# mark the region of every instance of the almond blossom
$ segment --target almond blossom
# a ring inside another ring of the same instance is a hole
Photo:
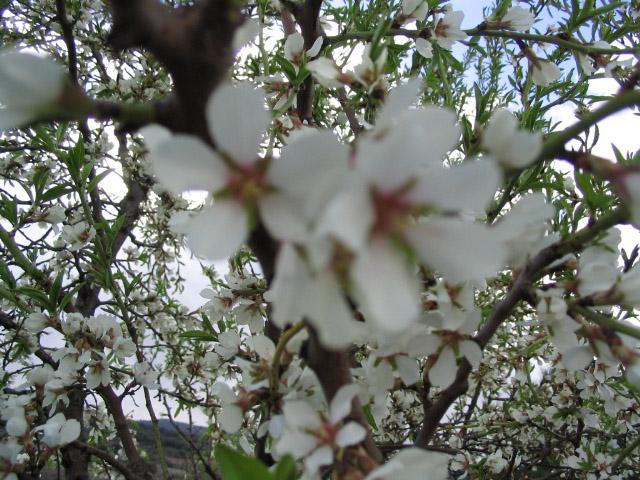
[[[449,168],[443,167],[441,163],[446,152],[454,146],[459,133],[452,114],[433,106],[399,113],[396,118],[384,119],[374,136],[364,137],[359,141],[354,161],[353,185],[335,198],[327,208],[317,227],[317,233],[333,236],[356,254],[350,269],[350,277],[354,285],[354,292],[367,318],[379,326],[389,329],[402,329],[415,320],[419,312],[418,279],[411,271],[396,244],[400,243],[414,250],[426,265],[455,281],[478,281],[495,273],[504,260],[504,250],[496,247],[499,237],[481,224],[447,216],[434,215],[417,223],[413,217],[425,210],[438,213],[480,212],[488,204],[499,182],[500,174],[492,160],[482,159]],[[475,242],[472,248],[467,242],[471,237]],[[439,127],[427,129],[427,125]]]
[[[468,36],[461,28],[461,24],[464,18],[464,13],[461,11],[451,11],[437,21],[436,25],[433,31],[433,36],[436,43],[442,48],[447,49],[451,49],[454,43],[457,41],[465,40]]]
[[[310,405],[304,401],[294,401],[286,402],[283,407],[285,430],[275,446],[275,450],[281,455],[290,454],[297,458],[304,459],[305,471],[313,474],[322,466],[332,464],[336,451],[358,444],[365,438],[366,429],[355,421],[343,422],[351,410],[351,404],[359,388],[353,384],[348,384],[341,387],[336,393],[331,401],[328,414],[320,414]]]
[[[58,413],[52,417],[43,425],[35,429],[43,432],[43,442],[51,448],[61,447],[70,443],[77,439],[79,437],[81,429],[80,423],[74,419],[66,419],[63,413]]]
[[[299,66],[303,60],[303,55],[307,58],[313,58],[317,56],[322,46],[323,38],[320,36],[315,40],[311,48],[309,48],[305,53],[304,46],[304,40],[302,36],[299,32],[295,32],[288,36],[285,42],[284,47],[285,58],[291,61],[295,66]]]
[[[232,255],[246,238],[257,213],[274,236],[286,239],[303,237],[308,223],[340,184],[339,180],[347,166],[348,148],[338,143],[334,135],[329,132],[315,130],[300,136],[285,147],[278,158],[259,158],[257,151],[264,131],[269,123],[269,116],[264,107],[265,99],[263,94],[246,85],[222,85],[211,97],[207,110],[211,135],[216,142],[217,152],[196,137],[179,134],[161,141],[153,140],[150,146],[152,163],[159,180],[171,191],[177,193],[192,190],[204,190],[213,193],[214,199],[185,225],[189,246],[196,252],[212,259],[221,259]],[[212,236],[211,231],[222,232]]]
[[[561,70],[555,63],[548,59],[537,57],[535,54],[531,53],[527,56],[530,62],[532,81],[539,86],[549,86],[561,77]]]

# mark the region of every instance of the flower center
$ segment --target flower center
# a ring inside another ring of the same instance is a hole
[[[234,198],[243,203],[254,204],[268,191],[268,185],[266,172],[262,165],[256,164],[246,166],[242,165],[237,167],[229,178],[227,185],[227,189]]]
[[[372,190],[372,195],[375,214],[375,222],[373,228],[373,234],[381,234],[398,233],[403,230],[414,208],[412,203],[405,198],[406,191],[405,187],[392,192],[380,192],[376,190]]]

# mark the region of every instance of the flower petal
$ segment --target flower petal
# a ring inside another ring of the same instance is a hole
[[[195,253],[213,260],[225,259],[234,254],[248,236],[248,228],[246,214],[243,207],[233,200],[227,200],[214,203],[193,217],[186,225],[188,245]]]
[[[351,270],[351,276],[356,285],[356,290],[361,303],[366,311],[366,318],[371,320],[380,327],[387,330],[403,330],[416,320],[420,312],[419,305],[419,290],[417,278],[411,274],[401,254],[395,251],[393,247],[384,241],[373,242],[369,247],[360,251]]]
[[[344,448],[348,446],[354,445],[362,441],[366,436],[367,431],[363,426],[356,422],[349,422],[340,429],[336,438],[336,443],[339,447]]]
[[[246,84],[236,86],[226,84],[221,86],[213,93],[207,105],[207,116],[209,127],[217,147],[232,157],[235,162],[244,165],[252,164],[256,160],[258,150],[262,137],[270,122],[270,116],[265,109],[265,97],[263,93]]]
[[[331,235],[354,251],[359,251],[365,243],[368,237],[374,221],[374,213],[369,193],[363,186],[355,186],[342,192],[331,202],[318,222],[316,233],[320,235]]]
[[[238,431],[242,425],[244,419],[242,411],[237,405],[231,404],[225,404],[222,408],[218,416],[218,421],[223,430],[228,433],[234,433]]]
[[[442,273],[449,280],[457,283],[467,281],[474,283],[480,282],[496,273],[504,264],[506,256],[506,249],[498,232],[491,230],[483,224],[446,218],[435,218],[418,224],[410,226],[407,230],[407,237],[425,264]]]
[[[482,214],[491,201],[500,183],[502,175],[495,162],[485,159],[468,162],[450,168],[438,167],[431,168],[420,178],[418,183],[411,193],[413,199],[426,204],[439,207],[443,211],[453,211],[472,212],[478,214]]]
[[[350,413],[352,401],[359,391],[359,387],[355,384],[348,384],[341,387],[335,394],[330,403],[330,419],[333,424],[337,423],[345,418]]]
[[[459,343],[459,347],[461,355],[465,357],[469,362],[474,370],[479,368],[482,357],[482,351],[479,345],[474,341],[468,340],[464,340]]]
[[[216,191],[223,187],[226,181],[227,173],[227,168],[217,154],[202,141],[194,136],[179,134],[162,141],[154,146],[152,141],[150,154],[152,167],[154,172],[161,184],[174,193],[179,193],[190,190],[197,190]]]
[[[428,374],[431,384],[445,388],[449,386],[455,380],[457,369],[455,354],[451,348],[445,347],[440,353],[436,362],[429,370]]]

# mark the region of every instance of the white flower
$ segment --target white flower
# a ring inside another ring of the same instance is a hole
[[[383,127],[360,139],[355,158],[354,184],[335,197],[318,223],[317,233],[333,236],[355,254],[350,271],[355,293],[367,319],[382,329],[402,330],[415,320],[420,310],[418,280],[396,245],[399,238],[415,251],[425,264],[455,281],[480,281],[496,272],[504,260],[504,249],[497,246],[500,242],[497,234],[481,224],[443,216],[433,216],[420,223],[415,222],[412,215],[424,209],[438,213],[483,212],[499,184],[501,175],[496,165],[488,159],[472,161],[450,168],[441,167],[442,157],[458,141],[459,131],[452,113],[433,107],[406,111],[396,119],[385,119]]]
[[[44,425],[38,427],[34,430],[43,431],[43,442],[51,448],[61,447],[70,443],[77,439],[79,437],[81,429],[80,423],[74,419],[67,420],[63,413],[58,413],[47,421]]]
[[[154,371],[151,365],[147,362],[142,362],[140,363],[136,363],[133,367],[134,377],[137,383],[145,387],[153,389],[159,387],[158,381],[159,373]]]
[[[515,116],[509,111],[505,109],[498,109],[492,116],[488,126],[482,134],[482,142],[484,146],[498,161],[503,166],[509,168],[524,168],[530,165],[542,150],[542,136],[539,132],[533,133],[518,128],[518,122]]]
[[[372,55],[371,44],[365,45],[361,63],[355,67],[353,73],[355,77],[362,85],[366,87],[369,93],[370,93],[384,81],[384,71],[388,53],[386,47],[384,47],[379,51],[376,59],[375,60],[370,56]]]
[[[296,66],[301,64],[303,60],[303,54],[306,54],[306,58],[312,58],[318,55],[323,43],[323,39],[321,35],[315,40],[311,48],[305,52],[304,49],[304,40],[302,36],[299,32],[295,32],[288,36],[284,45],[284,51],[285,57],[292,62]]]
[[[385,464],[379,467],[369,474],[365,480],[415,480],[423,477],[428,473],[429,480],[445,480],[449,478],[448,467],[451,456],[441,453],[428,451],[417,448],[408,448],[403,450]]]
[[[96,233],[94,227],[89,225],[86,221],[81,221],[72,225],[66,225],[62,228],[61,235],[62,240],[67,244],[67,248],[71,251],[77,251],[93,239]]]
[[[204,209],[186,224],[188,243],[195,252],[213,259],[221,259],[233,254],[246,238],[249,230],[245,204],[253,202],[264,187],[264,166],[256,156],[262,136],[269,123],[269,116],[264,107],[265,99],[263,94],[247,85],[236,86],[224,85],[216,90],[208,102],[206,111],[210,132],[220,153],[213,150],[196,137],[180,134],[150,145],[152,166],[160,182],[171,191],[177,193],[190,190],[204,190],[216,193],[225,190],[227,194]]]
[[[345,448],[361,442],[366,437],[366,431],[364,427],[356,422],[342,423],[351,410],[351,403],[359,388],[352,383],[341,387],[336,393],[331,401],[328,416],[318,414],[314,408],[304,401],[291,401],[284,403],[283,412],[285,420],[285,430],[275,447],[279,455],[290,454],[297,458],[304,458],[305,470],[311,474],[315,473],[319,467],[333,463],[334,450]]]
[[[531,73],[533,82],[539,86],[549,86],[561,77],[561,71],[557,65],[550,60],[537,57],[533,54],[528,56],[531,67]]]
[[[214,347],[215,352],[226,361],[232,358],[236,355],[241,344],[241,339],[237,332],[233,330],[227,330],[218,336],[218,342]]]
[[[269,116],[264,108],[264,95],[248,86],[225,85],[217,89],[208,103],[207,112],[211,133],[221,154],[211,149],[198,139],[187,135],[178,135],[151,146],[151,157],[158,178],[168,188],[177,193],[189,190],[207,190],[217,195],[216,200],[191,219],[186,227],[189,244],[194,251],[213,259],[225,258],[235,252],[249,233],[249,212],[257,210],[272,235],[278,238],[298,240],[304,236],[308,224],[339,185],[342,173],[347,167],[349,148],[339,143],[331,132],[313,130],[297,137],[284,148],[279,159],[258,159],[257,151],[262,134],[269,122]]]
[[[518,31],[524,31],[529,30],[535,21],[535,17],[529,9],[518,6],[515,6],[510,8],[501,20],[501,27],[506,29]]]
[[[0,111],[0,131],[20,126],[54,111],[56,102],[62,93],[65,83],[65,79],[62,68],[52,60],[29,54],[12,51],[5,51],[0,53],[0,104],[5,106]]]
[[[111,378],[108,361],[104,358],[100,358],[102,359],[94,361],[89,365],[86,377],[86,387],[89,389],[94,389],[100,386],[108,386],[111,380]]]
[[[465,14],[461,11],[451,11],[438,21],[434,30],[434,39],[439,46],[445,49],[451,49],[453,45],[456,41],[460,41],[466,39],[468,35],[460,28]]]

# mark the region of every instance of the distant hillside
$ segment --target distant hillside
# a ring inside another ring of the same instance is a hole
[[[177,480],[198,478],[193,469],[197,468],[201,476],[204,472],[200,463],[192,452],[191,446],[176,430],[168,419],[159,419],[160,435],[171,478]],[[151,421],[142,420],[135,422],[134,426],[139,445],[148,455],[148,459],[154,470],[154,478],[161,478],[160,462],[156,451],[152,425]],[[207,429],[201,426],[193,426],[190,435],[188,423],[176,422],[176,426],[185,436],[190,437],[193,443],[202,448],[203,457],[208,458],[209,450],[202,442],[202,437]]]

